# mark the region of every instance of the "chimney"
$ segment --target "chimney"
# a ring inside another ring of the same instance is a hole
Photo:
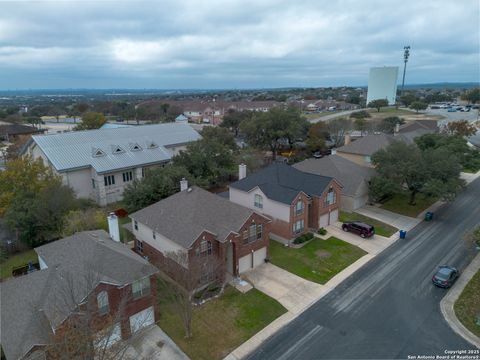
[[[181,178],[183,179],[180,182],[180,191],[184,191],[188,189],[188,182],[185,178]]]
[[[350,134],[345,134],[344,141],[344,145],[347,145],[351,143],[351,138]]]
[[[108,217],[108,224],[110,237],[116,242],[120,242],[120,237],[118,219],[114,212],[111,212]]]
[[[337,153],[337,149],[333,148],[331,150],[331,155],[335,155]]]
[[[239,165],[239,180],[240,180],[246,177],[246,173],[247,169],[245,163],[244,165],[243,163]]]

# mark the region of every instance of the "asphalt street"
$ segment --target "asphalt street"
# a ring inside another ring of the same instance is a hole
[[[437,267],[444,264],[454,265],[462,271],[468,264],[468,254],[472,247],[468,248],[463,238],[464,233],[480,224],[480,178],[467,187],[452,203],[446,205],[436,213],[432,222],[422,222],[407,234],[407,239],[398,241],[341,284],[268,340],[250,356],[249,360],[326,359],[387,359],[406,358],[410,355],[445,355],[446,350],[475,349],[450,329],[440,311],[440,301],[447,291],[432,285],[431,278]]]

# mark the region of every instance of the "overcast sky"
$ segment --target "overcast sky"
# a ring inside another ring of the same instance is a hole
[[[406,83],[459,82],[479,81],[479,0],[356,0],[305,0],[234,0],[84,1],[0,1],[0,89],[55,88],[248,88],[298,86],[367,85],[369,67],[387,65],[400,66],[399,78],[403,70],[403,45],[411,45],[411,55],[407,68]]]

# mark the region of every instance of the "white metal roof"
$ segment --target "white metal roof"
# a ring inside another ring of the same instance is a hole
[[[45,154],[56,170],[60,172],[78,168],[88,167],[92,166],[98,173],[110,172],[114,170],[167,161],[171,158],[171,153],[165,147],[188,143],[199,139],[200,135],[187,124],[175,123],[166,124],[148,125],[125,128],[105,129],[78,131],[59,134],[31,136],[33,140]]]

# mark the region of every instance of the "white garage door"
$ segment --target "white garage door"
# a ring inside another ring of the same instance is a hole
[[[319,224],[319,228],[328,226],[328,214],[326,214],[321,216],[320,215]]]
[[[333,224],[338,221],[338,216],[339,214],[338,209],[333,211],[330,214],[330,224]]]
[[[240,258],[239,261],[239,273],[242,273],[251,269],[252,267],[252,254],[249,254],[245,256]]]
[[[95,343],[95,347],[98,349],[105,349],[110,347],[116,343],[121,340],[121,328],[119,323],[115,323],[111,328],[108,328],[104,330],[97,334],[97,340]]]
[[[253,266],[256,267],[264,263],[267,253],[267,251],[266,247],[264,247],[254,252],[253,257],[254,257]]]
[[[130,324],[131,332],[132,334],[136,332],[141,329],[153,324],[154,324],[154,311],[153,307],[150,307],[146,309],[135,314],[130,317]]]

